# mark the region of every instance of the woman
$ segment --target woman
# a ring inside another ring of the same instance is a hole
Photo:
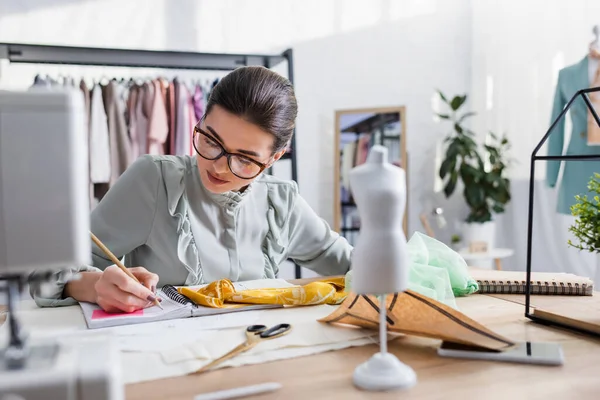
[[[78,301],[94,302],[108,312],[124,311],[130,312],[153,304],[157,284],[198,285],[225,278],[237,281],[275,277],[281,264],[288,258],[323,275],[342,274],[349,270],[351,246],[319,218],[299,194],[295,183],[278,179],[263,172],[282,156],[292,136],[297,112],[297,105],[293,89],[289,81],[270,70],[262,67],[246,67],[237,69],[224,77],[211,93],[205,114],[194,130],[193,137],[196,156],[142,156],[129,167],[91,214],[91,229],[117,257],[125,256],[125,264],[143,285],[136,283],[112,263],[98,247],[92,247],[93,265],[73,270],[81,272],[79,279],[66,282],[59,274],[49,290],[42,291],[35,284],[30,291],[39,306],[71,305]]]

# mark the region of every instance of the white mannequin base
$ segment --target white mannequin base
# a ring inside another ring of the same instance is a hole
[[[375,354],[367,361],[358,366],[355,370],[353,376],[354,385],[362,389],[372,391],[382,391],[396,389],[406,389],[415,385],[417,381],[416,375],[413,369],[407,365],[399,361],[397,357],[390,353],[379,353]]]

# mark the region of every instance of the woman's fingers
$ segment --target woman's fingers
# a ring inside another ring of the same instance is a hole
[[[107,296],[114,300],[115,304],[121,304],[127,306],[133,306],[135,310],[143,308],[150,302],[154,302],[154,296],[151,294],[146,296],[146,298],[140,298],[139,296],[123,290],[119,286],[114,286],[107,291]],[[148,292],[150,291],[146,289]],[[152,296],[152,298],[149,297]]]
[[[95,285],[97,304],[108,312],[131,312],[145,308],[154,303],[157,298],[154,293],[149,287],[155,286],[158,280],[156,275],[149,272],[143,268],[139,268],[133,269],[137,279],[141,279],[138,276],[145,278],[146,285],[137,282],[116,266],[111,266],[106,269]]]
[[[153,303],[148,302],[144,305],[140,307],[132,304],[128,304],[117,301],[114,297],[98,297],[98,305],[105,311],[111,313],[119,313],[123,312],[127,313],[131,313],[136,311],[147,307]]]
[[[117,267],[109,271],[110,267],[105,270],[104,274],[110,273],[108,277],[110,282],[124,292],[126,292],[144,301],[149,301],[153,302],[155,299],[155,294],[147,287],[142,284],[137,282],[129,277],[127,274]]]
[[[135,267],[129,269],[138,280],[147,288],[154,293],[156,292],[156,288],[159,280],[159,276],[157,274],[149,272],[149,271],[142,267]]]

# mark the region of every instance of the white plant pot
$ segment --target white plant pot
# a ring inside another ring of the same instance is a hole
[[[463,242],[466,247],[470,247],[471,243],[475,241],[478,242],[486,242],[488,250],[495,249],[495,244],[496,226],[495,221],[491,221],[483,223],[464,223],[463,228]]]

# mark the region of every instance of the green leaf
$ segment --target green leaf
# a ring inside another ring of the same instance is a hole
[[[446,158],[448,158],[455,159],[460,153],[461,155],[461,145],[460,141],[457,140],[453,140],[448,147],[446,151]]]
[[[459,118],[458,123],[460,123],[464,121],[466,119],[477,114],[476,112],[467,112]]]
[[[468,205],[472,208],[480,208],[485,206],[485,194],[482,187],[476,184],[475,184],[465,186],[464,194]]]
[[[438,93],[442,101],[444,101],[447,105],[448,103],[448,101],[445,95],[439,90],[437,90]]]
[[[505,210],[503,206],[499,204],[494,204],[493,208],[492,208],[495,213],[500,214],[505,212]]]
[[[454,126],[455,131],[459,133],[460,134],[464,133],[463,132],[463,129],[457,122]]]
[[[456,171],[457,170],[453,170],[450,175],[450,178],[447,184],[444,189],[444,194],[445,192],[446,197],[450,197],[453,193],[456,187],[456,186],[458,179],[458,175]]]
[[[468,96],[464,95],[462,96],[455,96],[450,103],[451,109],[454,111],[458,110],[465,102],[467,97]]]
[[[456,160],[451,158],[446,158],[442,163],[439,170],[439,177],[443,180],[450,171],[455,164]]]
[[[450,115],[446,114],[436,114],[439,118],[444,119],[450,119]]]
[[[475,184],[481,177],[481,173],[479,170],[464,162],[460,165],[460,174],[461,178],[465,185],[465,186],[469,186]]]

